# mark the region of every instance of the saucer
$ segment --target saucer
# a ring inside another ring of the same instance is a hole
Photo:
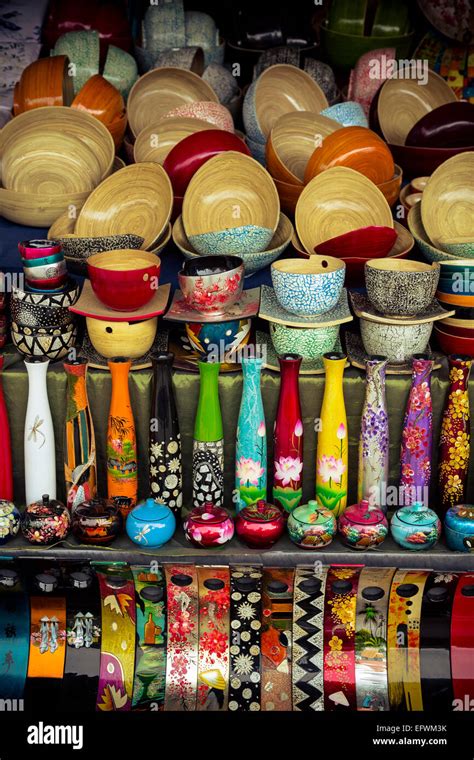
[[[353,318],[349,308],[346,288],[343,288],[338,302],[331,310],[320,315],[298,316],[294,315],[282,308],[277,299],[273,288],[266,285],[262,285],[261,290],[259,317],[264,320],[294,327],[313,328],[334,326],[340,324],[352,321]]]
[[[134,311],[124,312],[111,309],[103,304],[96,296],[89,280],[85,280],[81,294],[78,300],[70,307],[70,311],[88,317],[110,321],[123,322],[133,322],[148,319],[163,314],[167,305],[171,286],[170,283],[159,286],[150,301],[142,307]]]
[[[226,310],[225,314],[203,314],[190,308],[186,304],[182,293],[179,289],[175,291],[171,306],[163,318],[167,320],[181,322],[204,323],[216,323],[239,319],[244,319],[256,316],[259,310],[260,296],[260,287],[242,291],[241,299]]]
[[[351,365],[362,370],[366,371],[366,363],[369,359],[369,355],[366,352],[363,346],[361,336],[351,332],[346,332],[345,337],[347,355]],[[413,370],[411,363],[406,362],[398,364],[388,363],[386,369],[386,375],[411,375]],[[434,362],[433,366],[433,370],[440,369],[442,365],[441,360],[441,355],[438,353],[433,353],[428,345],[426,352]]]
[[[350,298],[352,307],[357,317],[361,317],[370,321],[387,324],[398,325],[412,325],[433,322],[455,315],[455,310],[447,311],[434,299],[427,309],[415,316],[409,317],[391,317],[385,316],[373,307],[366,294],[354,291],[349,291]]]

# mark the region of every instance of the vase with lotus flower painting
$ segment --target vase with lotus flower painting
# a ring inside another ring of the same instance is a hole
[[[299,390],[299,373],[302,357],[297,354],[283,354],[278,357],[280,366],[281,377],[279,398],[274,433],[274,469],[273,500],[282,506],[288,514],[300,504],[302,496],[303,446],[303,428]]]
[[[316,501],[322,506],[332,511],[336,518],[345,510],[347,503],[348,463],[348,437],[347,420],[343,390],[343,375],[347,357],[343,353],[331,352],[323,355],[323,360],[325,371],[325,386],[318,428],[318,436],[316,460]]]
[[[429,508],[429,488],[431,473],[432,434],[432,415],[431,374],[434,362],[425,354],[414,354],[412,365],[412,382],[406,409],[402,433],[401,455],[400,506],[409,505],[420,502]]]
[[[236,499],[236,508],[237,512],[249,505],[266,498],[267,474],[267,451],[265,417],[264,413],[261,390],[261,371],[263,358],[255,356],[243,356],[242,361],[243,385],[240,409],[237,428],[235,476]]]
[[[371,507],[379,507],[386,513],[386,498],[389,464],[389,433],[385,386],[385,378],[387,362],[387,357],[372,355],[366,363],[366,393],[361,418],[361,425],[359,446],[358,493],[358,501],[367,500]]]

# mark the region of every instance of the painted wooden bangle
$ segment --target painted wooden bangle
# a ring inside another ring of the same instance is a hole
[[[318,570],[312,567],[296,567],[293,608],[293,663],[292,668],[293,688],[292,692],[293,702],[293,710],[300,711],[319,711],[324,709],[323,663],[324,655],[323,649],[324,639],[324,606],[326,579],[328,568],[323,566]]]
[[[30,607],[25,588],[17,568],[13,563],[7,563],[0,568],[0,699],[6,699],[19,700],[23,698],[25,683],[27,674],[30,639]]]
[[[387,623],[391,584],[396,568],[378,568],[364,567],[361,572],[359,578],[356,612],[355,653],[355,670],[357,709],[361,711],[389,711],[387,652]]]
[[[423,592],[430,571],[417,571],[397,570],[393,578],[390,596],[387,640],[388,650],[389,697],[391,710],[402,709],[412,711],[423,709],[420,670],[420,623]]]
[[[230,572],[228,567],[213,567],[201,566],[197,568],[199,596],[199,640],[198,663],[197,711],[227,710],[229,681],[229,646],[230,624]]]
[[[104,565],[98,562],[96,566],[101,598],[101,626],[102,630],[99,687],[97,699],[97,710],[105,712],[112,711],[130,711],[132,701],[135,655],[136,611],[135,605],[133,577],[129,566],[123,563]]]
[[[265,568],[263,572],[262,597],[262,634],[261,638],[262,656],[262,679],[261,706],[263,711],[288,711],[292,709],[291,643],[294,569],[280,568]]]
[[[230,616],[231,621],[229,703],[227,708],[231,711],[259,711],[261,694],[261,634],[262,602],[262,572],[260,567],[232,566],[230,579],[231,585]]]
[[[452,681],[454,696],[454,710],[459,711],[471,711],[474,707],[474,573],[467,573],[460,576],[454,596],[451,620],[451,653]]]
[[[166,587],[163,569],[158,568],[152,572],[149,566],[132,566],[132,570],[134,578],[136,607],[136,642],[135,673],[133,693],[132,708],[140,710],[162,710],[164,706],[166,675]]]
[[[99,585],[95,571],[88,565],[76,565],[63,567],[66,596],[66,655],[64,677],[62,687],[62,696],[68,710],[72,712],[94,711],[96,705],[99,681],[101,643],[101,611]]]
[[[357,591],[360,567],[342,567],[332,566],[328,572],[326,586],[324,626],[324,695],[325,710],[356,709],[355,666],[355,636]]]
[[[433,572],[429,577],[425,586],[421,611],[420,642],[420,665],[423,708],[429,711],[437,709],[452,710],[454,694],[452,686],[450,648],[451,611],[458,578],[458,574]]]
[[[166,683],[165,698],[165,711],[193,711],[196,707],[198,660],[198,585],[196,568],[191,565],[177,565],[171,564],[165,566],[165,572],[167,591],[167,616],[168,622]]]

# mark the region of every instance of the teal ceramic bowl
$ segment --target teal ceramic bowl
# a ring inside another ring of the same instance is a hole
[[[138,71],[137,64],[133,56],[123,50],[112,45],[109,45],[103,75],[106,80],[117,88],[125,99],[127,98],[130,90],[138,77]]]
[[[195,250],[202,255],[225,254],[236,254],[241,255],[243,251],[250,254],[265,250],[268,246],[273,236],[273,231],[272,229],[255,225],[244,225],[227,229],[198,234],[189,236],[189,241]]]
[[[70,61],[70,63],[74,65],[73,84],[75,95],[80,90],[90,77],[99,73],[100,46],[98,31],[93,30],[83,30],[79,31],[73,31],[62,35],[56,42],[53,53],[55,55],[67,55]]]
[[[247,137],[255,143],[265,145],[266,139],[260,127],[257,116],[256,107],[256,91],[258,80],[255,80],[250,86],[247,91],[244,98],[242,115]]]
[[[293,353],[301,355],[304,359],[315,359],[322,358],[323,354],[333,350],[339,334],[339,325],[317,328],[303,328],[291,327],[277,323],[269,323],[271,340],[276,351],[279,354]]]
[[[414,33],[399,35],[377,36],[361,36],[342,32],[330,29],[327,25],[323,24],[320,28],[321,46],[324,58],[329,64],[337,68],[349,69],[354,67],[360,57],[369,51],[384,48],[396,48],[396,59],[402,59],[408,56],[413,39]]]
[[[362,107],[358,102],[352,101],[346,101],[344,102],[336,103],[321,111],[321,115],[325,116],[334,120],[346,127],[353,126],[368,127],[368,120]]]
[[[417,203],[409,211],[407,219],[408,227],[423,255],[428,262],[447,262],[459,260],[459,256],[448,253],[433,246],[426,232],[421,219],[421,204]]]

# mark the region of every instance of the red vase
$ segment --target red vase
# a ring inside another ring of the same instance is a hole
[[[448,356],[450,385],[442,419],[439,455],[439,486],[442,516],[451,507],[465,502],[466,496],[466,481],[469,462],[470,446],[470,414],[468,390],[469,375],[471,370],[472,360],[469,356],[459,355]]]
[[[10,431],[8,415],[3,390],[1,375],[3,369],[4,357],[0,355],[0,449],[1,453],[0,460],[0,498],[9,501],[13,500],[13,478]]]
[[[297,507],[302,497],[303,443],[303,426],[302,422],[298,380],[302,357],[297,354],[283,354],[279,358],[281,376],[280,391],[274,434],[274,471],[273,500],[279,504],[289,513]]]

